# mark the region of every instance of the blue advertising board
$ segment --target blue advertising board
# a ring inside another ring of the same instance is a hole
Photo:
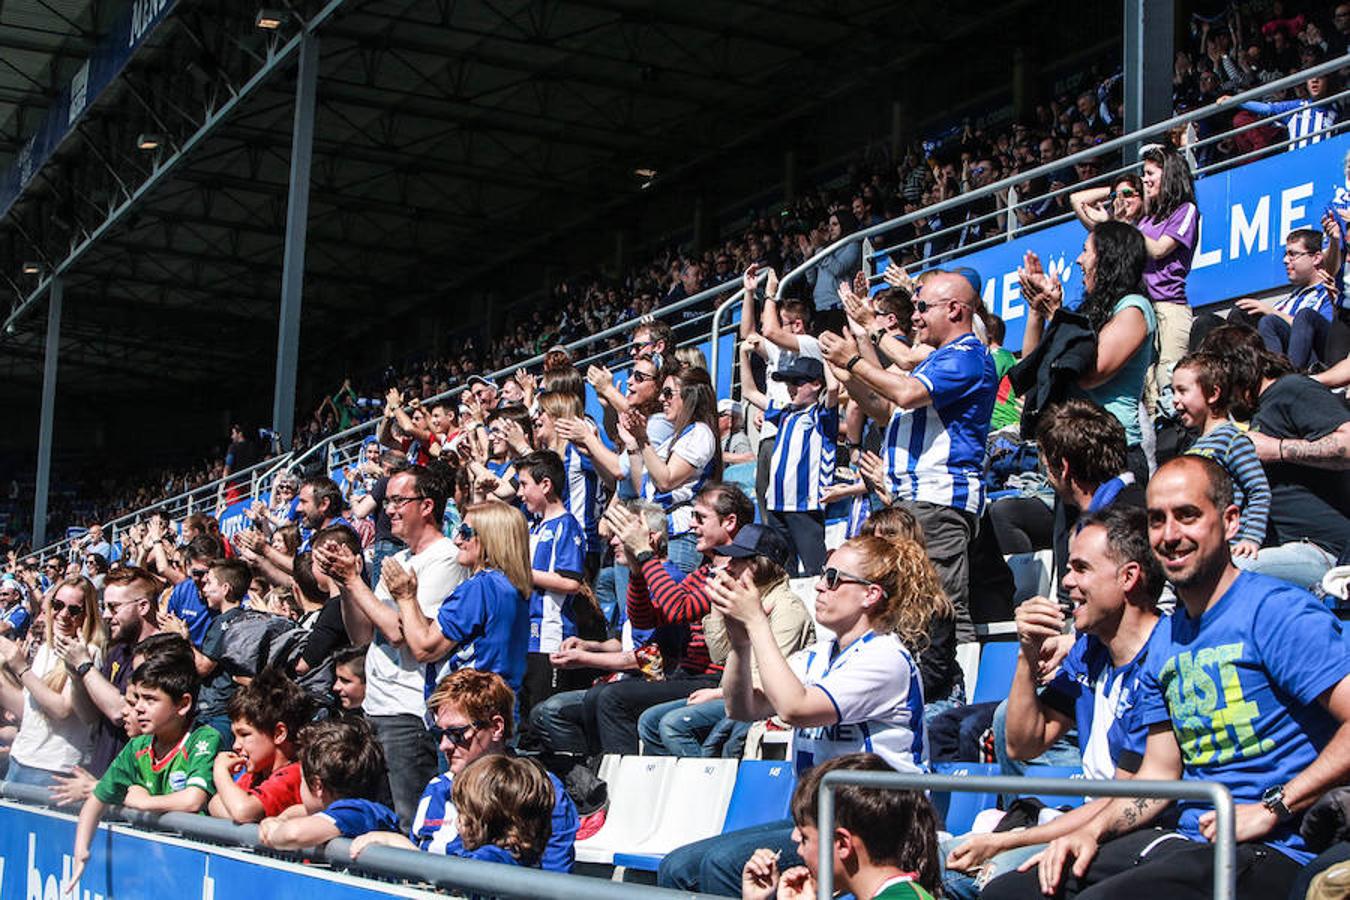
[[[106,89],[122,70],[135,51],[164,19],[175,5],[175,0],[132,0],[85,62],[74,74],[69,85],[53,100],[37,130],[20,149],[14,162],[6,172],[0,174],[0,218],[4,217],[25,186],[57,149],[90,104]]]
[[[1196,189],[1201,218],[1198,244],[1186,288],[1191,306],[1205,306],[1277,288],[1286,283],[1282,259],[1284,236],[1296,228],[1320,228],[1320,221],[1336,188],[1344,183],[1344,158],[1350,147],[1350,135],[1344,135],[1197,180]],[[1072,301],[1082,294],[1081,274],[1075,263],[1087,233],[1075,220],[942,262],[942,268],[970,267],[981,275],[986,308],[1002,317],[1007,325],[1006,347],[1020,348],[1026,312],[1016,272],[1027,250],[1035,251],[1048,271],[1056,272],[1065,286],[1065,297]]]
[[[167,836],[139,832],[128,827],[101,826],[91,846],[91,857],[78,884],[71,885],[74,818],[68,815],[6,803],[0,805],[0,898],[31,900],[137,900],[144,898],[201,898],[205,900],[256,900],[263,896],[302,897],[316,892],[328,900],[372,900],[389,896],[434,897],[432,893],[361,878]]]

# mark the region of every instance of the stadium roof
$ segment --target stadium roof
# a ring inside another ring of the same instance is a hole
[[[957,88],[981,63],[950,52],[975,33],[998,37],[1027,16],[1031,0],[993,4],[981,0],[740,2],[736,0],[298,0],[279,33],[254,28],[255,6],[235,0],[140,0],[151,7],[169,6],[161,23],[87,109],[0,221],[0,288],[19,304],[0,346],[6,393],[30,402],[39,390],[45,304],[22,263],[37,259],[48,270],[67,261],[60,385],[91,394],[195,393],[229,381],[270,397],[294,105],[295,37],[302,21],[317,21],[321,58],[306,268],[302,361],[382,335],[381,322],[408,310],[431,308],[451,320],[481,314],[470,293],[521,282],[542,288],[546,266],[565,261],[565,246],[632,216],[639,201],[690,189],[711,162],[792,128],[844,126],[828,115],[832,102],[916,70],[920,58],[943,59],[942,79]],[[45,112],[127,9],[106,0],[0,0],[0,172],[12,166]],[[138,135],[159,135],[158,150],[137,150]],[[660,173],[646,195],[636,169]]]

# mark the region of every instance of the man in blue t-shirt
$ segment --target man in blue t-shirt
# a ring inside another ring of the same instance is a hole
[[[215,538],[208,535],[200,535],[188,543],[183,551],[187,576],[171,588],[166,605],[167,611],[184,622],[187,628],[187,636],[194,646],[200,648],[215,617],[201,595],[201,586],[213,563],[223,557],[223,549]]]
[[[956,609],[957,642],[976,640],[969,608],[969,548],[986,501],[982,477],[991,416],[997,393],[998,379],[993,357],[973,333],[973,318],[980,299],[970,281],[956,273],[940,273],[926,281],[912,315],[915,342],[935,349],[908,374],[874,364],[861,353],[856,339],[827,332],[820,336],[820,346],[834,373],[865,413],[885,429],[882,451],[888,487],[896,503],[906,506],[922,525],[929,554]]]
[[[1330,787],[1350,778],[1350,731],[1340,727],[1350,716],[1350,646],[1338,621],[1308,592],[1276,579],[1235,569],[1227,543],[1237,535],[1239,515],[1227,473],[1211,459],[1182,455],[1158,469],[1147,493],[1150,543],[1180,601],[1177,611],[1153,631],[1134,711],[1150,731],[1137,779],[1211,781],[1229,788],[1236,805],[1238,897],[1284,897],[1310,855],[1297,829],[1303,812]],[[1114,799],[1096,817],[1024,866],[1040,868],[995,879],[981,896],[989,898],[1039,897],[1061,886],[1062,896],[1210,897],[1216,814],[1197,801]],[[1164,827],[1147,827],[1166,812]]]
[[[1076,729],[1085,777],[1095,779],[1130,779],[1141,763],[1148,730],[1135,714],[1135,698],[1146,654],[1145,647],[1158,622],[1157,599],[1163,588],[1163,573],[1148,544],[1146,513],[1140,507],[1114,506],[1085,518],[1071,542],[1065,591],[1072,606],[1072,625],[1078,636],[1056,674],[1037,695],[1041,675],[1057,641],[1073,639],[1064,636],[1064,615],[1058,602],[1037,596],[1017,606],[1016,623],[1021,652],[1007,702],[1006,738],[1010,757],[1029,761]],[[948,855],[944,891],[950,898],[974,897],[979,884],[1013,869],[1052,839],[1069,834],[1094,817],[1109,801],[1101,798],[1041,826],[969,836]],[[973,872],[979,869],[979,883],[953,872]]]

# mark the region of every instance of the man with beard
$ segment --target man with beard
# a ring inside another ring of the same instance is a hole
[[[1298,829],[1303,812],[1330,787],[1347,782],[1350,769],[1350,648],[1338,620],[1310,593],[1284,581],[1234,568],[1228,547],[1240,527],[1228,474],[1213,460],[1183,455],[1159,468],[1147,492],[1149,542],[1180,602],[1175,613],[1155,628],[1134,702],[1137,719],[1150,730],[1136,779],[1216,782],[1227,787],[1235,800],[1238,898],[1284,897],[1311,855]],[[1094,819],[1056,841],[1016,872],[992,881],[981,896],[985,898],[1107,896],[1209,897],[1212,889],[1217,814],[1203,802],[1121,797],[1108,803]],[[1152,825],[1165,812],[1170,821]]]
[[[72,674],[80,680],[89,697],[102,715],[96,726],[88,770],[100,777],[128,739],[122,725],[125,709],[124,694],[130,680],[133,648],[142,640],[161,631],[157,624],[159,596],[163,586],[161,580],[143,568],[127,566],[110,573],[105,583],[103,604],[111,642],[100,666],[95,667],[83,642],[55,635],[55,648]]]
[[[343,502],[341,490],[330,478],[321,476],[307,479],[302,483],[298,497],[297,513],[300,517],[300,530],[303,537],[299,552],[310,551],[312,538],[320,530],[337,525],[350,526],[350,522],[342,516]],[[247,530],[238,533],[234,540],[246,562],[257,566],[263,576],[273,585],[286,586],[293,574],[293,558],[272,546],[259,531]]]

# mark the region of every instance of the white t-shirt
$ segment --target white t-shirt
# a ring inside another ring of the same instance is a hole
[[[23,766],[63,773],[84,762],[92,746],[93,726],[98,714],[84,690],[76,688],[74,674],[69,672],[63,694],[74,701],[74,712],[63,720],[54,720],[38,705],[27,687],[23,690],[24,709],[22,722],[11,748],[11,758]],[[45,642],[38,650],[33,662],[33,677],[44,678],[63,662]],[[101,665],[102,651],[91,644],[88,652],[96,670]]]
[[[415,715],[421,717],[426,710],[424,664],[418,662],[407,647],[393,647],[377,628],[366,655],[366,693],[362,709],[369,716]],[[417,576],[417,602],[423,614],[434,621],[442,603],[467,575],[457,559],[458,549],[450,538],[440,537],[415,556],[406,548],[391,557]],[[374,591],[377,599],[393,609],[398,607],[382,580]]]
[[[670,535],[684,534],[691,530],[692,516],[692,500],[711,478],[711,463],[719,448],[718,438],[705,423],[696,422],[686,426],[683,432],[654,447],[656,454],[666,461],[678,457],[688,463],[694,471],[691,477],[671,491],[659,491],[645,472],[643,478],[642,497],[658,504],[668,511],[668,530]],[[628,478],[630,473],[629,454],[625,453],[620,458],[621,477]]]
[[[843,754],[868,751],[878,754],[895,770],[905,772],[922,772],[927,770],[928,753],[923,714],[924,702],[918,668],[896,635],[868,632],[836,655],[836,640],[823,640],[791,656],[788,664],[806,687],[818,687],[830,698],[838,717],[833,725],[793,729],[793,760],[799,776],[813,766]]]
[[[812,358],[824,361],[818,340],[812,336],[803,334],[797,336],[799,350],[795,352],[784,349],[771,341],[765,340],[761,343],[765,353],[767,385],[766,396],[780,406],[790,406],[791,398],[787,385],[772,378],[773,373],[792,364],[799,357]],[[777,432],[777,425],[765,421],[759,432],[760,440],[773,437]]]

